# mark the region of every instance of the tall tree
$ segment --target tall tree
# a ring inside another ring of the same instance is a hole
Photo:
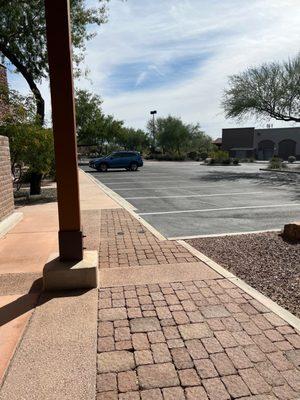
[[[139,129],[129,128],[123,127],[123,128],[120,133],[119,138],[118,140],[120,145],[126,150],[138,151],[141,152],[145,149],[149,147],[149,139],[145,132],[143,130]]]
[[[234,75],[229,78],[229,88],[225,90],[222,104],[227,118],[242,118],[248,116],[259,118],[267,117],[276,119],[276,120],[300,122],[300,54],[294,58],[284,63],[275,62],[267,64],[254,68],[250,68],[238,75]]]
[[[117,144],[123,128],[123,121],[116,120],[113,116],[104,114],[101,107],[102,103],[101,97],[86,90],[76,90],[76,119],[78,139],[78,144],[93,145],[97,145],[99,149],[100,153],[102,153],[104,144],[108,143]]]
[[[103,135],[104,115],[101,108],[102,102],[100,96],[91,93],[86,90],[77,90],[76,93],[75,103],[76,105],[76,120],[78,139],[79,144],[84,144],[91,145],[98,144],[100,139]]]
[[[188,127],[190,138],[189,150],[192,151],[196,151],[200,153],[203,152],[208,152],[214,149],[213,148],[212,138],[203,131],[199,123],[195,123],[197,124],[189,124]]]
[[[44,101],[37,84],[48,75],[48,68],[46,44],[46,34],[45,19],[44,0],[0,0],[0,54],[14,66],[16,71],[24,77],[28,84],[35,98],[36,104],[36,109],[38,122],[43,125],[45,112]],[[74,48],[74,60],[77,67],[76,73],[80,74],[79,65],[84,58],[86,41],[91,39],[94,35],[88,27],[91,24],[100,25],[106,21],[106,5],[108,0],[98,0],[98,7],[87,7],[87,0],[71,0],[72,41]]]
[[[168,117],[164,118],[158,118],[156,121],[156,133],[158,144],[162,148],[163,152],[169,152],[173,153],[177,152],[179,156],[184,150],[185,152],[190,136],[188,126],[183,123],[181,119],[169,115]]]

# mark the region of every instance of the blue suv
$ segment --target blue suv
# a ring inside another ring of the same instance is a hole
[[[125,168],[126,170],[137,171],[139,167],[143,166],[143,161],[140,153],[132,151],[121,151],[117,152],[114,152],[107,156],[89,161],[89,167],[97,170],[102,172],[106,172],[110,168]]]

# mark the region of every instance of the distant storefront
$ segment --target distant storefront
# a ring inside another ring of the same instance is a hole
[[[270,160],[273,156],[277,156],[285,160],[287,160],[289,156],[294,156],[300,161],[300,127],[279,128],[256,129],[253,127],[248,127],[246,128],[231,128],[222,130],[222,150],[229,151],[230,157],[243,158],[255,158],[259,160]]]

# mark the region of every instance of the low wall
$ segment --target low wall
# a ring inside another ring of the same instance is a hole
[[[0,135],[0,222],[13,213],[14,209],[13,188],[12,180],[10,159],[9,144],[8,138]]]

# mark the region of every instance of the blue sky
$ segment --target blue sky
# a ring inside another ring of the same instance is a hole
[[[90,90],[102,96],[104,111],[124,120],[127,125],[141,128],[145,127],[151,109],[156,109],[160,116],[172,115],[179,116],[186,122],[199,122],[206,132],[215,137],[220,136],[223,127],[248,125],[265,126],[268,121],[258,123],[248,119],[241,123],[231,120],[226,120],[220,105],[223,90],[227,83],[228,76],[242,71],[248,67],[271,61],[283,60],[296,55],[300,49],[300,0],[294,0],[202,0],[111,0],[109,4],[109,22],[101,27],[96,27],[97,36],[87,44],[87,54],[83,69],[89,69],[88,77],[76,81],[76,86]],[[27,91],[26,83],[19,77],[10,74],[10,82],[13,87],[23,92]],[[50,122],[50,107],[48,82],[44,81],[40,86],[47,103],[47,117]],[[276,126],[281,126],[281,122],[271,121]],[[96,0],[88,0],[89,4],[96,4]]]

